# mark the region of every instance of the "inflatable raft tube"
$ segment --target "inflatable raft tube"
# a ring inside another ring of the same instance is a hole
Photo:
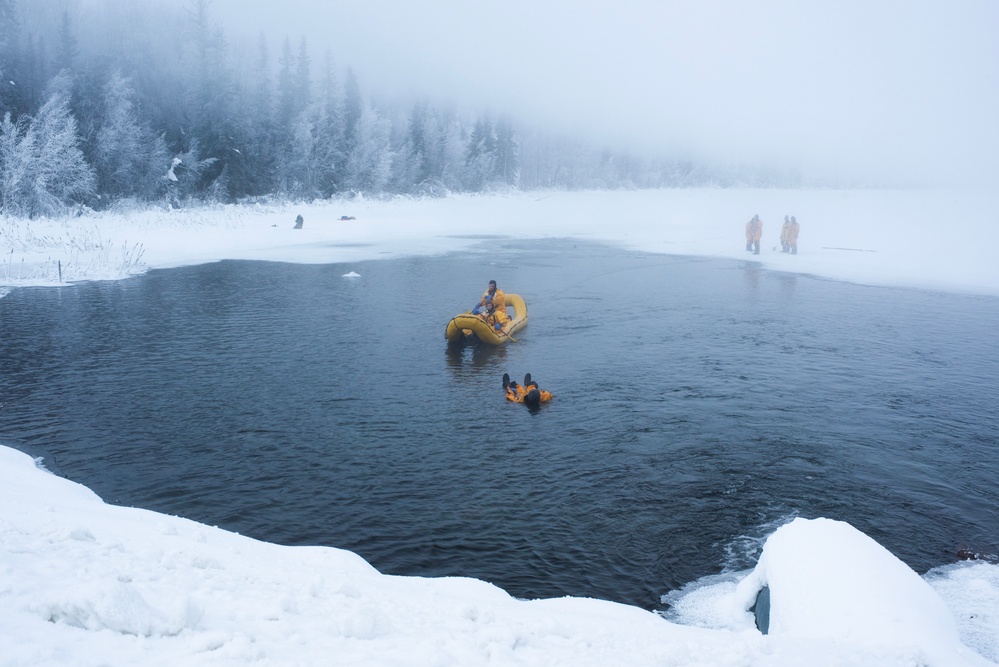
[[[448,322],[445,332],[445,337],[449,343],[459,342],[464,339],[473,337],[491,345],[500,345],[512,340],[514,335],[527,324],[528,314],[526,303],[518,294],[505,294],[508,314],[511,306],[514,310],[510,320],[503,325],[502,329],[498,332],[479,317],[469,311],[455,316]]]

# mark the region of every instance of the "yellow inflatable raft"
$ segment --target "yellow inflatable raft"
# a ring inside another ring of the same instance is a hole
[[[455,316],[448,322],[445,333],[445,337],[448,342],[458,342],[465,338],[475,337],[484,342],[494,345],[501,345],[513,339],[513,335],[527,325],[528,313],[526,303],[520,295],[507,293],[505,298],[508,314],[512,306],[514,312],[509,321],[505,323],[500,331],[496,331],[482,319],[469,311]]]

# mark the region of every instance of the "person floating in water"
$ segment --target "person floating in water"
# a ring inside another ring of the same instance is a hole
[[[758,215],[755,215],[750,221],[746,223],[746,250],[758,255],[760,250],[760,241],[762,236],[763,224]]]
[[[526,374],[523,385],[520,385],[510,379],[508,374],[503,374],[503,386],[506,393],[507,400],[514,402],[523,403],[530,407],[538,407],[540,403],[550,401],[553,397],[552,393],[545,390],[541,390],[536,382],[532,380],[530,372]]]

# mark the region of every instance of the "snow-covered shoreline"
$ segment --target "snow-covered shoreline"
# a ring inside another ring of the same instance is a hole
[[[0,287],[59,284],[59,268],[64,281],[117,279],[149,269],[174,267],[228,259],[250,259],[307,263],[340,263],[457,251],[488,238],[576,238],[616,244],[639,251],[757,261],[767,268],[872,285],[902,286],[999,296],[999,262],[994,261],[994,248],[999,246],[999,193],[955,190],[769,190],[683,189],[644,191],[517,193],[457,196],[443,199],[352,200],[273,206],[255,205],[172,211],[153,209],[131,213],[107,213],[63,220],[6,221],[0,225]],[[801,225],[800,252],[794,257],[779,252],[778,237],[784,215],[795,215]],[[765,223],[760,256],[745,253],[743,224],[757,213]],[[293,229],[296,215],[304,215],[304,228]]]
[[[844,522],[795,520],[770,536],[757,570],[739,585],[710,586],[690,596],[687,626],[672,623],[651,612],[613,602],[579,598],[520,601],[488,583],[474,579],[383,576],[354,553],[334,548],[276,546],[181,518],[106,504],[84,487],[46,472],[27,455],[0,445],[0,665],[291,665],[314,664],[399,665],[758,665],[762,666],[923,664],[943,667],[992,664],[961,644],[952,618],[954,604],[968,605],[967,591],[977,591],[979,609],[993,605],[999,594],[999,566],[980,563],[955,566],[937,574],[942,583],[960,591],[949,610],[934,589],[883,548]],[[771,635],[760,635],[747,608],[760,584],[771,586],[773,604]],[[978,649],[999,654],[999,642],[988,636],[999,620],[979,625],[961,635],[979,640]]]

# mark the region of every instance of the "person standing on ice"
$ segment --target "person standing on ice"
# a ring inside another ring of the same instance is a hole
[[[746,225],[746,238],[747,242],[746,247],[746,251],[752,251],[758,256],[760,248],[760,241],[762,236],[763,224],[758,215],[755,215]]]
[[[797,244],[800,226],[795,217],[791,215],[787,238],[788,246],[790,249],[790,253],[796,255],[798,244]]]
[[[781,253],[788,253],[790,248],[788,241],[789,232],[791,224],[789,217],[785,215],[780,237],[780,241],[782,249]]]

